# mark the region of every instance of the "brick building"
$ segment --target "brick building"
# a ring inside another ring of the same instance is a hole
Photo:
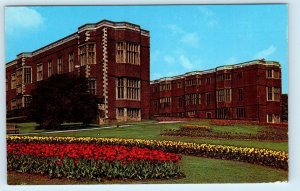
[[[85,76],[89,82],[89,89],[90,93],[95,94],[99,101],[99,110],[103,110],[105,114],[105,119],[122,121],[148,119],[149,117],[150,102],[149,98],[150,90],[150,79],[149,75],[150,55],[150,36],[149,31],[141,29],[140,26],[126,22],[114,22],[103,20],[97,23],[87,24],[79,27],[77,32],[32,52],[20,53],[15,60],[6,64],[6,101],[7,111],[18,110],[25,108],[29,105],[31,98],[31,92],[36,86],[39,81],[44,80],[55,74],[68,73],[73,73]]]
[[[177,76],[155,80],[151,82],[151,103],[150,116],[181,117],[210,118],[245,120],[264,122],[270,122],[275,123],[280,122],[281,108],[280,104],[281,94],[281,67],[278,62],[259,60],[256,60],[234,65],[217,67],[217,68],[205,71],[196,71]]]

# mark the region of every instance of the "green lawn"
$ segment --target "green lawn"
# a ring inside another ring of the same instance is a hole
[[[111,181],[105,181],[102,183],[223,183],[264,182],[287,181],[288,175],[287,171],[256,165],[241,162],[212,159],[189,156],[183,156],[180,166],[186,177],[178,179],[166,180],[152,180],[144,182],[142,181],[119,181],[115,180]],[[275,150],[288,151],[288,142],[278,142],[235,140],[225,140],[211,139],[193,138],[171,137],[164,137],[160,136],[160,133],[163,129],[178,128],[183,124],[191,124],[208,125],[207,121],[199,122],[166,124],[158,124],[153,121],[148,121],[146,122],[134,123],[126,124],[132,126],[104,129],[100,129],[104,127],[99,127],[99,129],[71,132],[44,134],[40,134],[37,136],[65,136],[88,137],[105,137],[128,138],[167,140],[215,144],[230,145],[242,147],[248,147],[265,148]],[[27,176],[22,176],[15,172],[13,175],[8,174],[8,182],[12,184],[58,184],[88,184],[99,183],[92,181],[85,181],[59,180],[49,180],[41,178],[39,181],[34,180]],[[222,127],[220,126],[211,126],[214,131],[222,131],[248,133],[256,133],[265,127],[243,125]],[[34,129],[34,123],[22,123],[24,124],[19,124],[21,133],[36,132]]]
[[[115,128],[107,129],[101,129],[99,126],[99,129],[83,131],[73,132],[56,133],[46,134],[39,134],[45,136],[65,136],[88,137],[103,137],[126,138],[148,139],[163,140],[168,140],[201,143],[216,144],[229,145],[241,147],[246,147],[265,148],[275,150],[288,151],[288,144],[286,141],[280,142],[265,141],[243,140],[208,139],[206,138],[196,138],[176,137],[160,136],[160,132],[164,129],[178,128],[183,124],[188,124],[186,123],[162,124],[157,124],[152,121],[141,123],[136,123],[126,124],[133,126]],[[263,128],[259,126],[239,125],[234,126],[211,126],[214,131],[226,131],[231,132],[252,133],[256,133]],[[21,126],[21,133],[36,132],[34,129],[34,123],[26,123],[18,125]],[[187,123],[190,124],[205,124],[209,123],[204,121],[205,122],[199,122]]]

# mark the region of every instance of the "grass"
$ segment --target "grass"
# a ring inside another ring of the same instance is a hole
[[[32,122],[29,122],[25,123],[15,123],[20,130],[20,133],[38,133],[51,131],[49,130],[37,129],[38,125],[37,123]],[[65,123],[60,126],[65,130],[72,130],[79,129],[92,128],[99,127],[99,125],[91,124],[87,126],[84,126],[80,123]]]
[[[200,143],[215,144],[228,145],[240,147],[245,147],[264,148],[274,150],[288,151],[288,144],[286,141],[280,142],[265,141],[243,140],[237,140],[215,139],[199,138],[177,137],[160,136],[160,132],[164,129],[179,128],[183,124],[188,124],[186,123],[162,124],[155,124],[155,122],[149,121],[151,122],[137,123],[131,123],[132,126],[115,128],[107,129],[97,129],[85,131],[71,132],[58,133],[44,134],[39,135],[46,136],[64,136],[87,137],[103,137],[126,138],[146,139],[163,140],[180,141],[187,142]],[[256,133],[264,127],[256,126],[248,126],[238,125],[236,126],[226,126],[228,127],[211,126],[214,131],[221,131],[250,133]],[[201,125],[208,123],[204,121],[205,122],[199,122],[187,123],[190,124],[196,124]],[[26,125],[30,125],[25,123],[25,128],[27,133],[29,128]],[[21,134],[23,131],[21,127]]]
[[[288,172],[286,171],[272,168],[235,161],[230,161],[215,159],[203,158],[191,156],[183,156],[180,166],[186,177],[178,179],[164,180],[149,180],[145,181],[119,180],[104,180],[100,183],[108,184],[115,183],[123,184],[140,183],[164,183],[168,184],[173,183],[241,183],[287,181],[288,177]],[[208,139],[199,138],[167,137],[160,136],[160,132],[165,129],[178,128],[183,124],[187,124],[208,125],[215,131],[222,131],[246,133],[256,133],[265,127],[246,125],[226,126],[210,126],[206,121],[185,123],[159,124],[153,121],[145,121],[147,122],[131,123],[126,124],[132,126],[104,129],[99,128],[99,129],[71,132],[44,134],[39,134],[39,136],[65,136],[88,137],[105,137],[130,138],[164,140],[168,140],[189,142],[215,144],[230,145],[241,147],[246,147],[265,148],[275,150],[288,151],[288,142],[283,142],[232,140]],[[75,181],[77,180],[59,179],[53,179],[49,180],[48,177],[36,175],[25,176],[22,174],[14,172],[8,172],[8,183],[11,184],[99,184],[99,182],[87,180]],[[34,123],[24,123],[19,124],[21,133],[36,132],[35,128],[36,124]]]

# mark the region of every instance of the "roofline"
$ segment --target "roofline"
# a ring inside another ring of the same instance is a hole
[[[6,64],[6,68],[7,68],[16,64],[17,62],[17,60],[15,59],[7,63]]]
[[[272,65],[268,63],[272,63],[273,66],[274,64],[280,67],[281,67],[280,63],[276,61],[266,61],[263,59],[260,60],[259,59],[253,60],[245,62],[229,65],[225,65],[219,66],[215,68],[201,71],[195,71],[187,72],[183,74],[169,77],[165,77],[150,81],[150,84],[154,84],[159,83],[165,81],[170,81],[178,79],[181,79],[190,76],[197,75],[201,75],[215,72],[219,70],[229,70],[234,69],[238,67],[245,67],[251,65],[256,65],[260,63],[265,62],[264,66],[265,65]]]
[[[106,22],[115,26],[122,24],[124,24],[130,25],[136,27],[141,31],[142,35],[149,36],[149,33],[151,33],[147,30],[141,29],[139,25],[127,22],[126,21],[122,22],[115,22],[108,20],[104,19],[96,23],[87,23],[83,25],[80,26],[76,32],[69,35],[53,42],[42,47],[31,52],[22,52],[18,54],[17,53],[17,58],[21,58],[24,54],[26,57],[30,57],[40,53],[44,51],[43,50],[44,48],[46,52],[47,48],[53,46],[55,47],[55,44],[60,45],[60,42],[65,43],[63,42],[64,40],[67,41],[72,40],[76,38],[77,38],[78,33],[83,31],[85,30],[84,27],[91,25],[95,25],[94,27],[98,28],[97,26],[102,24]],[[7,65],[12,65],[10,64],[16,60],[14,60],[10,62],[5,65],[8,67]],[[125,25],[123,26],[127,27]],[[89,29],[88,27],[87,29]]]
[[[55,41],[40,48],[35,50],[32,52],[30,53],[34,53],[39,51],[40,50],[52,45],[59,42],[72,36],[78,33],[76,32],[74,33],[73,33],[60,39]]]

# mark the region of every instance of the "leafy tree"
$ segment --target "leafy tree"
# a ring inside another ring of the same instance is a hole
[[[98,112],[97,105],[97,100],[95,96],[88,93],[88,87],[86,78],[75,76],[77,75],[65,74],[61,74],[57,75],[54,75],[47,79],[38,83],[37,88],[32,91],[32,98],[30,114],[30,118],[39,123],[41,128],[50,129],[55,129],[59,127],[61,123],[66,122],[82,122],[86,125],[90,123],[95,120]]]

